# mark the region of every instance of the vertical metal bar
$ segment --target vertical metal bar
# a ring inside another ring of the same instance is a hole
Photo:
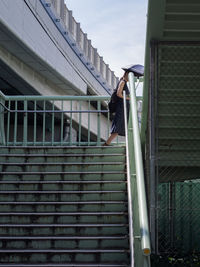
[[[133,211],[132,202],[131,183],[131,178],[130,165],[129,152],[128,133],[127,111],[126,100],[126,93],[127,92],[123,91],[123,96],[124,110],[124,114],[125,132],[126,150],[126,154],[127,172],[127,182],[128,200],[128,206],[129,224],[129,237],[130,255],[130,267],[134,267],[134,242],[133,235],[134,237],[133,224]]]
[[[90,111],[88,114],[88,147],[90,144]],[[89,112],[91,108],[90,101],[89,99],[88,106],[88,107]]]
[[[70,112],[71,110],[70,117],[70,129],[69,134],[70,134],[69,138],[70,142],[70,147],[72,144],[72,111],[73,103],[71,99],[70,104]]]
[[[150,255],[150,248],[149,227],[148,222],[147,205],[145,188],[144,179],[144,174],[143,161],[141,147],[140,133],[138,120],[137,107],[137,103],[135,89],[134,75],[133,73],[129,73],[130,89],[131,111],[132,122],[133,128],[133,141],[134,147],[135,161],[136,171],[137,187],[138,199],[139,217],[141,232],[141,246],[143,253],[146,257]]]
[[[16,99],[15,104],[15,111],[14,126],[14,138],[13,142],[14,140],[14,145],[16,145],[17,139],[17,128],[18,114],[17,112],[18,108],[18,102]]]
[[[107,140],[110,134],[110,112],[108,112],[107,123]]]
[[[43,112],[43,119],[42,130],[43,128],[42,133],[43,131],[42,136],[42,145],[46,144],[45,143],[45,135],[46,121],[46,114],[47,113]],[[43,111],[47,110],[46,109],[46,102],[44,99],[43,104]]]
[[[0,105],[0,144],[5,145],[5,136],[4,121],[4,107]],[[4,100],[2,95],[1,94],[1,98],[0,100],[3,106],[4,104],[5,106],[5,100]]]
[[[52,116],[52,126],[51,124],[52,128],[51,126],[52,130],[52,141],[51,142],[53,146],[54,143],[54,138],[55,134],[54,133],[55,119],[55,114],[53,111]],[[54,100],[52,103],[52,109],[54,112],[55,107],[54,106]]]
[[[35,146],[36,143],[36,137],[37,131],[36,133],[37,127],[37,114],[38,113],[34,112],[34,124],[33,128],[34,126],[33,133],[34,131],[33,142]],[[36,103],[36,99],[34,102],[34,111],[36,111],[37,107]]]
[[[23,116],[24,114],[23,127],[23,145],[26,146],[27,146],[27,139],[28,135],[27,137],[28,131],[28,115],[27,111],[28,107],[27,100],[24,100],[24,111]]]
[[[78,142],[80,146],[81,142],[81,133],[82,135],[81,130],[82,126],[81,128],[82,124],[82,115],[81,110],[82,106],[82,102],[80,99],[79,104],[79,111],[80,109],[79,118],[79,135],[78,139],[79,141]]]
[[[101,117],[101,114],[99,111],[97,115],[98,116],[97,121],[97,145],[100,145],[101,143],[101,119],[100,121]],[[101,103],[99,99],[97,102],[97,110],[101,111],[99,110],[101,110]]]
[[[63,143],[63,136],[64,128],[63,130],[64,124],[64,115],[62,111],[61,116],[61,122],[60,131],[61,137],[60,135],[61,142],[61,146]],[[61,103],[61,109],[63,112],[63,100]]]
[[[8,110],[7,119],[7,137],[6,144],[8,145],[10,138],[10,111],[9,112]],[[8,109],[10,110],[11,105],[10,99],[8,102]]]
[[[170,235],[170,248],[173,249],[174,243],[174,184],[175,183],[171,182],[169,184],[169,219]]]

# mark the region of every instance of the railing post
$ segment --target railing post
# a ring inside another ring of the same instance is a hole
[[[97,121],[97,145],[100,145],[101,137],[100,139],[101,128],[101,124],[100,117],[101,115],[99,111],[97,115],[98,116]],[[101,103],[99,100],[97,103],[97,110],[101,110]]]
[[[1,95],[0,96],[0,104],[1,102],[0,109],[0,144],[5,145],[5,136],[4,121],[4,109],[2,105],[5,105],[5,101]]]
[[[26,146],[27,144],[27,139],[28,125],[27,126],[28,120],[28,116],[27,109],[28,107],[26,99],[24,102],[24,113],[23,128],[23,145]]]

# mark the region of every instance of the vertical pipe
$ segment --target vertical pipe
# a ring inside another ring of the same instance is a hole
[[[61,142],[61,146],[63,143],[63,133],[64,129],[63,128],[64,124],[64,120],[63,105],[63,100],[61,103],[61,112],[62,110],[61,117],[61,122],[60,131],[61,137],[60,135]]]
[[[79,141],[79,145],[80,147],[81,139],[81,133],[82,119],[82,115],[81,110],[82,106],[82,102],[80,99],[79,104],[79,111],[80,109],[79,118],[79,136],[78,141],[79,139],[78,143]]]
[[[17,111],[18,107],[18,102],[19,101],[15,100],[15,111],[14,126],[14,137],[13,142],[14,140],[14,145],[16,145],[17,139],[17,127],[18,115]]]
[[[138,120],[137,109],[137,102],[135,90],[134,75],[133,73],[129,73],[129,78],[131,106],[132,123],[134,131],[133,132],[133,136],[134,152],[135,156],[136,176],[137,182],[138,202],[139,214],[139,218],[141,229],[141,245],[144,255],[148,256],[150,253],[149,227],[148,224],[147,205],[144,179],[144,173],[142,153],[141,148],[140,133]]]
[[[46,124],[45,126],[46,122],[46,114],[47,113],[43,112],[43,117],[42,132],[42,144],[44,147],[45,141],[45,132]],[[44,99],[43,104],[43,111],[47,110],[46,109],[46,102]]]
[[[126,97],[126,93],[127,92],[123,91],[123,95],[124,113],[125,133],[126,149],[126,154],[127,172],[127,182],[128,200],[128,206],[129,224],[129,237],[130,255],[130,267],[134,267],[134,242],[133,235],[134,237],[133,224],[133,211],[132,202],[131,183],[131,176],[130,165],[129,152],[128,133],[128,127],[127,114]]]
[[[10,139],[10,111],[9,112],[8,110],[7,121],[7,139],[6,141],[7,147]],[[8,109],[10,110],[11,105],[10,100],[8,102]]]
[[[52,134],[52,139],[51,142],[53,146],[54,144],[54,138],[55,134],[54,133],[55,119],[55,115],[54,111],[55,107],[54,105],[54,101],[52,101],[52,112],[53,110],[52,115],[52,122],[51,126]]]
[[[27,142],[28,126],[28,115],[27,111],[28,107],[27,100],[24,100],[24,111],[23,116],[24,114],[23,127],[23,145],[26,146],[27,146]]]
[[[90,144],[90,112],[88,114],[88,147]],[[90,104],[90,99],[88,102],[88,108],[89,112],[91,107]]]
[[[97,121],[97,145],[100,146],[101,142],[101,119],[100,121],[101,117],[100,119],[101,114],[99,111],[97,115],[98,116]],[[100,111],[101,109],[101,103],[98,99],[97,104],[97,110]]]
[[[5,136],[4,121],[4,107],[0,105],[0,143],[3,145],[5,145]],[[5,101],[1,95],[1,101],[2,105],[5,105]]]
[[[174,245],[174,184],[175,183],[171,182],[169,184],[169,219],[170,235],[170,248],[173,249]]]
[[[107,140],[109,138],[110,132],[110,112],[108,112],[107,123]]]
[[[70,112],[71,110],[70,117],[70,138],[69,136],[70,144],[71,147],[72,143],[72,99],[70,102]]]
[[[34,112],[34,127],[33,125],[34,129],[34,135],[33,140],[34,146],[36,143],[36,138],[37,140],[36,136],[37,122],[37,114],[38,113]],[[34,111],[36,111],[37,107],[36,103],[36,99],[34,102]]]

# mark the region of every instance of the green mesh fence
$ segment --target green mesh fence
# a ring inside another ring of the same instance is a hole
[[[157,45],[156,62],[157,70],[155,76],[154,106],[155,106],[155,125],[153,126],[155,130],[155,154],[156,192],[155,213],[156,213],[155,228],[156,250],[153,257],[158,261],[154,266],[168,266],[167,264],[176,266],[200,266],[200,44],[191,43],[161,43]],[[161,265],[158,262],[164,263]]]

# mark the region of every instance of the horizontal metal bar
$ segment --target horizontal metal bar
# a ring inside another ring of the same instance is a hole
[[[44,100],[49,101],[53,100],[58,101],[78,100],[87,101],[109,101],[111,96],[50,96],[34,95],[30,95],[10,96],[4,95],[0,90],[0,95],[4,100],[9,101],[16,101],[14,100],[21,101],[25,101],[23,100],[31,101],[29,100],[34,101],[32,100],[40,101]],[[138,99],[141,99],[143,97],[138,97]]]
[[[4,100],[9,101],[7,100],[13,101],[17,100],[18,101],[26,101],[24,100],[31,101],[35,100],[38,101],[42,101],[44,100],[49,101],[53,100],[58,101],[78,100],[87,101],[95,101],[99,100],[104,101],[108,101],[110,98],[110,96],[47,96],[29,95],[11,96],[7,96],[3,94],[2,95],[2,91],[1,94],[0,94]]]
[[[5,110],[12,113],[107,113],[110,111],[108,110],[12,110],[8,108],[4,105],[1,102],[0,104],[3,108],[4,107]]]

